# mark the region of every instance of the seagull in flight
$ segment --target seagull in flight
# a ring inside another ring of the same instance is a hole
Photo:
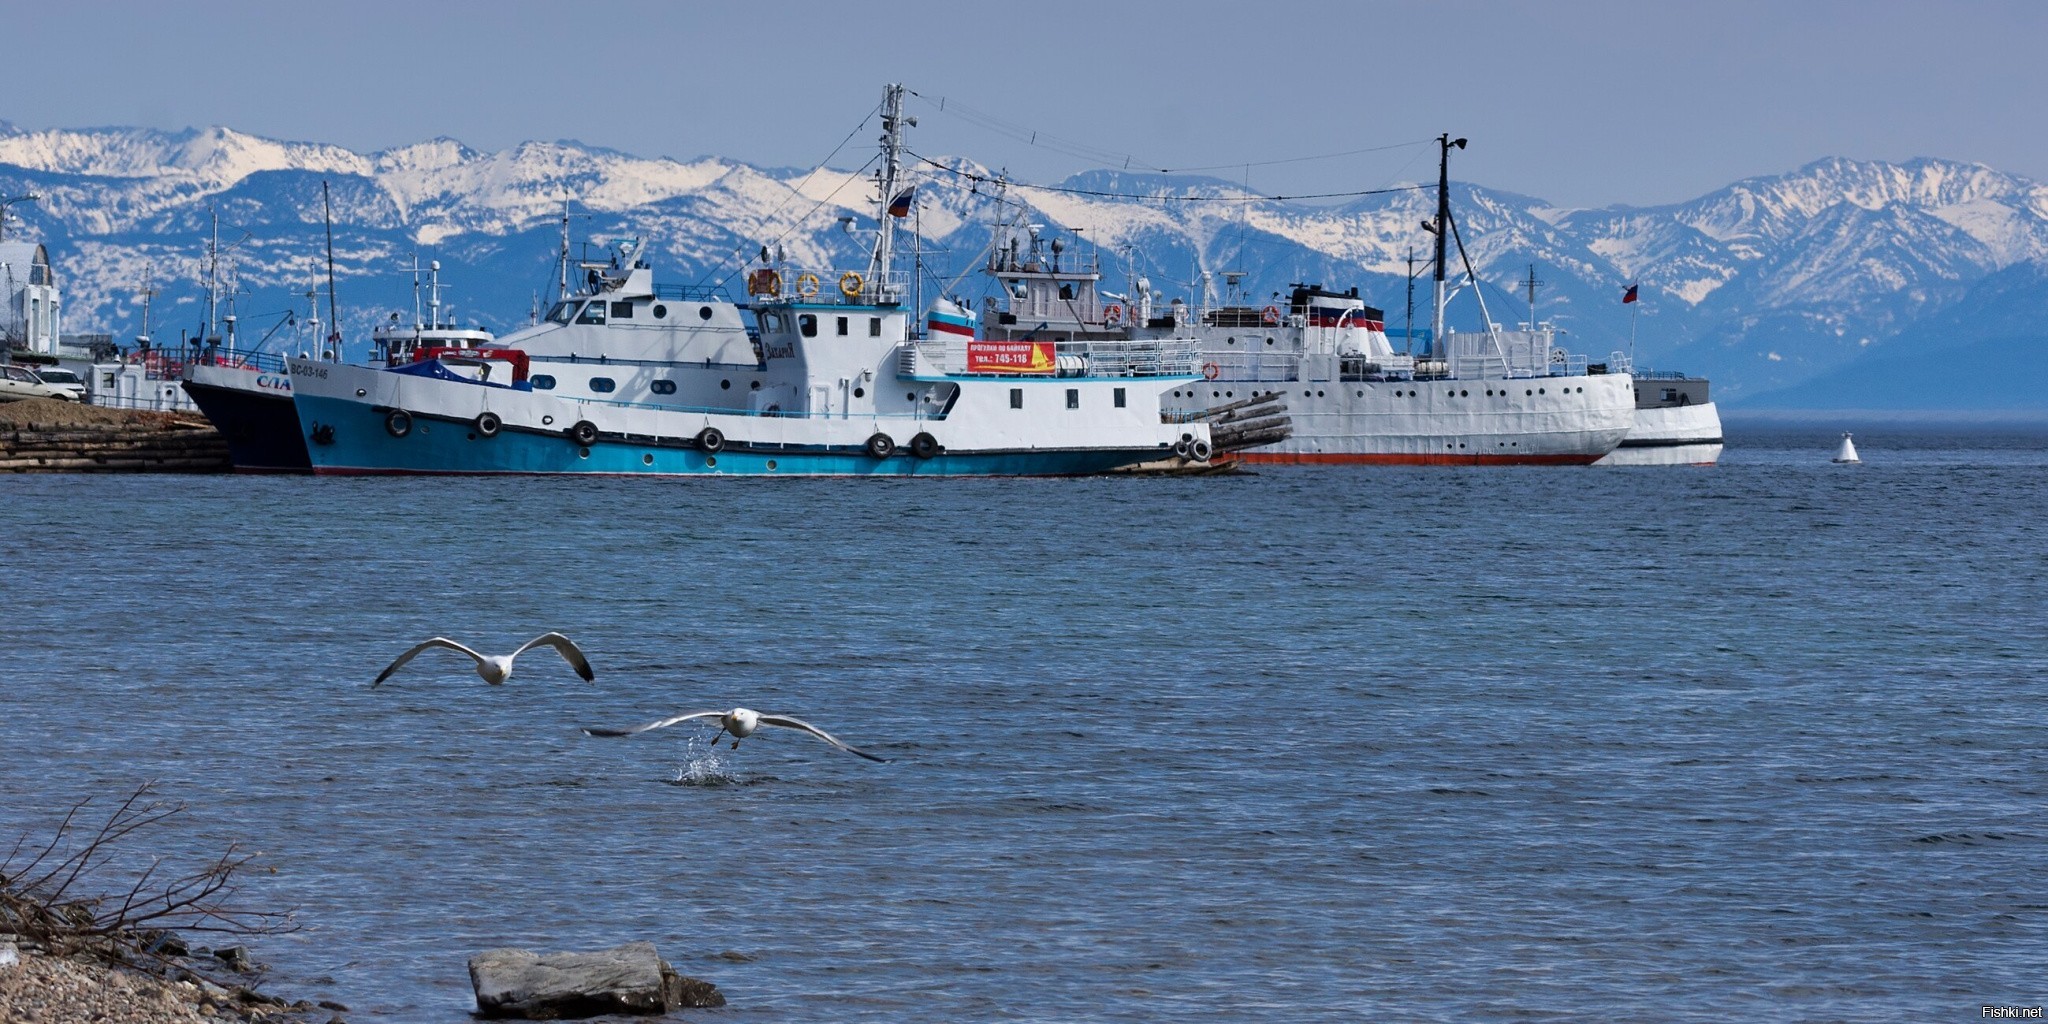
[[[378,675],[372,685],[377,686],[422,652],[434,648],[444,648],[460,652],[475,660],[478,675],[493,686],[504,683],[511,673],[514,660],[521,654],[537,646],[550,646],[556,649],[584,681],[594,681],[594,672],[583,652],[568,638],[560,633],[548,632],[526,643],[509,655],[497,656],[482,654],[462,644],[443,637],[433,637],[404,652]]]
[[[584,728],[585,735],[604,737],[621,737],[662,728],[697,719],[716,718],[721,728],[712,741],[713,747],[728,732],[734,737],[732,747],[736,749],[740,740],[751,735],[763,726],[774,726],[807,732],[839,749],[872,761],[886,763],[889,759],[868,753],[849,745],[817,727],[793,717],[761,713],[745,708],[736,708],[729,711],[701,711],[682,714],[636,726],[624,728]]]

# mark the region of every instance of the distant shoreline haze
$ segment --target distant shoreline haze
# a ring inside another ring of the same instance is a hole
[[[7,207],[6,240],[46,243],[61,279],[65,333],[107,333],[123,344],[139,332],[145,266],[157,290],[150,333],[166,344],[201,330],[209,210],[220,211],[224,277],[234,277],[243,344],[251,343],[325,280],[321,182],[330,185],[342,329],[360,358],[371,322],[412,314],[411,259],[442,261],[444,297],[457,319],[504,331],[522,324],[554,287],[562,196],[573,197],[573,236],[602,244],[639,237],[660,281],[730,287],[764,242],[779,245],[792,264],[823,268],[863,265],[875,211],[869,182],[845,169],[767,169],[713,157],[683,162],[564,142],[534,142],[488,154],[444,138],[364,155],[333,145],[272,140],[219,128],[175,132],[122,128],[23,131],[0,129],[0,196],[42,195]],[[1526,281],[1534,267],[1537,318],[1557,324],[1563,345],[1598,362],[1634,349],[1637,366],[1707,375],[1728,409],[1974,411],[2027,416],[2048,404],[2048,185],[1979,165],[1925,157],[1901,163],[1829,158],[1667,206],[1565,210],[1497,186],[1462,183],[1453,157],[1453,205],[1492,320],[1510,328],[1530,317]],[[1407,257],[1427,258],[1427,238],[1416,226],[1434,207],[1433,186],[1323,202],[1185,202],[1099,196],[1235,196],[1243,187],[1217,178],[1093,171],[1008,191],[1076,255],[1099,254],[1107,291],[1128,292],[1132,276],[1147,277],[1159,299],[1198,299],[1204,270],[1222,301],[1226,271],[1243,271],[1245,302],[1262,306],[1297,281],[1360,291],[1396,331],[1407,324]],[[914,161],[924,301],[982,259],[995,216],[985,165],[961,157]],[[1469,286],[1451,304],[1454,329],[1484,326]],[[1415,324],[1427,326],[1429,296],[1427,265],[1417,264]],[[971,271],[952,293],[977,304],[988,285]],[[855,167],[867,155],[850,147],[837,161]],[[1620,303],[1628,284],[1640,283],[1639,303]],[[1002,152],[975,157],[1001,167]]]

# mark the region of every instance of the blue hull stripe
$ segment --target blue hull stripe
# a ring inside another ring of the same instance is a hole
[[[320,474],[579,474],[602,475],[1060,476],[1098,473],[1168,454],[1164,449],[1097,449],[943,453],[923,460],[902,449],[882,460],[858,451],[796,451],[754,452],[732,446],[714,455],[697,450],[604,439],[584,450],[563,436],[506,430],[491,438],[481,438],[466,424],[417,416],[407,437],[393,438],[385,428],[383,414],[359,403],[299,394],[295,399],[305,433],[316,423],[334,427],[332,444],[309,444],[314,471]]]

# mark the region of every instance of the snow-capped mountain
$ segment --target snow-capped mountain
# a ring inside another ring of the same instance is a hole
[[[244,332],[262,329],[326,278],[322,183],[332,210],[339,291],[349,334],[411,302],[409,261],[439,259],[461,316],[501,329],[519,324],[552,285],[565,198],[577,239],[643,238],[659,278],[684,283],[728,283],[765,244],[801,265],[859,265],[876,215],[872,181],[842,168],[774,169],[725,160],[646,158],[562,140],[483,154],[445,137],[367,155],[325,144],[270,140],[219,128],[178,132],[117,128],[23,132],[0,123],[0,196],[39,192],[40,201],[7,206],[10,234],[45,241],[64,278],[66,331],[136,334],[145,272],[158,288],[152,331],[161,342],[199,330],[205,246],[216,213]],[[2033,345],[2048,330],[1985,328],[1987,295],[2008,296],[2048,265],[2048,187],[1980,166],[1927,158],[1900,164],[1828,158],[1783,175],[1749,179],[1685,203],[1653,208],[1559,209],[1537,198],[1455,182],[1452,196],[1466,255],[1484,285],[1459,289],[1452,321],[1469,330],[1485,314],[1503,324],[1529,318],[1526,278],[1537,278],[1536,313],[1567,330],[1567,345],[1600,357],[1635,343],[1639,364],[1709,373],[1728,401],[1828,379],[1856,364],[1907,366],[1932,333],[1962,346],[1997,333],[2002,345]],[[1160,293],[1195,298],[1234,279],[1257,305],[1295,281],[1359,288],[1398,325],[1406,319],[1411,252],[1417,259],[1416,319],[1427,320],[1429,237],[1417,228],[1435,206],[1433,187],[1405,187],[1326,206],[1268,200],[1222,180],[1095,171],[1050,185],[999,187],[984,166],[954,157],[915,163],[917,248],[928,288],[974,296],[1000,195],[1030,208],[1023,218],[1099,254],[1112,292],[1144,275]],[[1928,402],[1971,405],[1969,392],[1921,388]],[[1628,282],[1641,281],[1641,303],[1618,303]],[[2042,393],[2034,380],[2014,394]]]

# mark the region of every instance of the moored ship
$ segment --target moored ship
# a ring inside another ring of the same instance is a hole
[[[891,267],[895,210],[904,200],[898,187],[902,90],[892,85],[885,95],[879,226],[871,260],[861,270],[810,270],[767,259],[747,277],[752,330],[739,306],[710,291],[657,286],[636,245],[602,265],[584,264],[586,289],[557,303],[544,322],[462,358],[429,357],[395,371],[291,360],[296,407],[317,473],[557,473],[642,475],[1062,475],[1101,472],[1210,442],[1205,424],[1168,422],[1161,410],[1163,393],[1195,378],[1192,348],[1183,341],[1132,340],[1077,343],[979,338],[955,330],[914,338],[905,304],[909,276]]]
[[[1342,292],[1297,283],[1285,303],[1256,306],[1233,294],[1219,306],[1194,309],[1178,304],[1156,319],[1146,282],[1134,282],[1135,322],[1147,333],[1193,338],[1202,359],[1202,379],[1168,393],[1168,410],[1187,415],[1256,396],[1284,396],[1292,434],[1237,454],[1252,463],[1462,464],[1592,464],[1616,448],[1634,424],[1635,395],[1624,362],[1595,363],[1555,346],[1555,331],[1537,322],[1511,332],[1490,324],[1484,331],[1451,333],[1444,330],[1446,240],[1455,236],[1448,201],[1447,152],[1465,142],[1444,137],[1442,145],[1435,236],[1435,312],[1427,350],[1420,355],[1395,351],[1387,336],[1383,311],[1366,304],[1355,288]]]

